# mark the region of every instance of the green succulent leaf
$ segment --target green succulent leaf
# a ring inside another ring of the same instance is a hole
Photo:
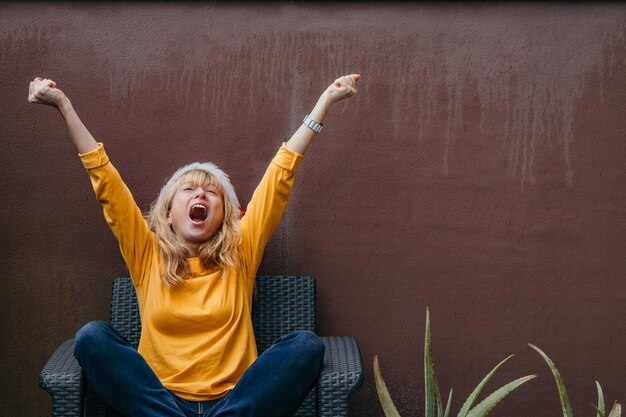
[[[604,411],[599,409],[597,406],[592,404],[593,408],[597,411],[597,416],[600,417],[606,417],[605,413]]]
[[[438,383],[436,379],[436,377],[433,373],[436,397],[436,401],[437,417],[443,417],[444,409],[443,411],[442,399],[439,388]]]
[[[448,398],[446,408],[444,413],[444,417],[449,417],[451,406],[451,404],[453,391],[451,388]]]
[[[516,388],[528,381],[536,377],[536,375],[529,375],[513,381],[505,385],[492,393],[481,402],[468,412],[467,417],[484,417],[505,397]]]
[[[382,373],[379,364],[377,355],[375,355],[374,360],[374,372],[376,388],[382,408],[386,417],[401,417],[397,410],[392,400],[388,390],[382,376]]]
[[[542,350],[535,346],[531,344],[528,345],[535,350],[543,357],[545,361],[548,365],[555,379],[560,398],[563,414],[564,417],[573,417],[572,407],[571,406],[563,380],[558,370],[553,362]]]
[[[598,395],[598,404],[596,408],[597,412],[597,417],[605,417],[605,406],[602,388],[598,381],[595,381],[596,383]]]
[[[428,307],[426,310],[426,323],[424,349],[424,367],[425,389],[425,417],[435,417],[435,407],[437,386],[434,373],[431,349],[430,322]]]
[[[510,355],[494,367],[484,378],[476,387],[474,390],[466,400],[458,414],[457,417],[466,417],[470,409],[484,387],[491,378],[500,367],[511,358],[515,355]]]
[[[621,406],[619,403],[615,402],[615,403],[610,413],[609,412],[609,417],[621,417]]]

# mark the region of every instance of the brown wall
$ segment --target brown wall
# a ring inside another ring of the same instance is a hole
[[[280,228],[269,245],[260,273],[310,274],[318,280],[319,334],[357,336],[365,367],[365,385],[351,400],[353,415],[382,416],[373,383],[372,359],[378,353],[389,388],[403,417],[423,415],[422,347],[426,306],[431,310],[435,365],[443,392],[455,387],[454,416],[469,393],[492,366],[512,352],[518,355],[497,374],[487,391],[523,375],[536,372],[541,376],[516,391],[492,412],[492,416],[554,416],[560,413],[558,396],[547,367],[526,344],[532,342],[545,350],[556,362],[565,379],[576,415],[592,414],[596,379],[603,385],[608,403],[626,400],[626,321],[622,318],[626,300],[626,135],[626,7],[622,4],[498,4],[440,5],[400,3],[393,5],[240,4],[9,4],[0,5],[0,99],[1,256],[1,416],[41,416],[49,412],[50,400],[37,386],[39,371],[56,346],[89,320],[107,318],[111,278],[127,272],[57,111],[26,103],[28,82],[37,74],[56,79],[96,138],[102,141],[143,209],[175,168],[193,160],[212,160],[230,174],[242,201],[246,202],[279,143],[297,127],[324,87],[338,75],[355,71],[364,75],[356,99],[337,105],[299,170],[295,190]]]

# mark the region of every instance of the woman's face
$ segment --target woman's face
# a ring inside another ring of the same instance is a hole
[[[192,251],[193,256],[197,256],[198,247],[212,237],[220,228],[224,219],[224,200],[222,194],[217,187],[212,185],[204,186],[194,185],[188,181],[183,181],[178,185],[173,198],[167,220],[180,240]]]

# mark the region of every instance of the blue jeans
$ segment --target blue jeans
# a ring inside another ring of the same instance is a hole
[[[180,398],[166,389],[141,355],[108,323],[101,321],[89,322],[76,333],[74,353],[94,390],[107,405],[119,414],[130,417],[171,417],[282,416],[292,416],[315,384],[321,371],[325,347],[320,339],[311,331],[298,331],[284,336],[259,356],[240,379],[234,389],[225,396],[214,401],[196,402]]]

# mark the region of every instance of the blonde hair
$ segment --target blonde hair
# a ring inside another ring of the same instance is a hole
[[[212,163],[200,163],[196,162],[179,168],[172,176],[161,190],[157,199],[153,202],[149,211],[145,216],[151,230],[155,233],[164,268],[161,277],[164,284],[170,288],[178,285],[184,282],[184,276],[189,272],[187,260],[191,255],[188,249],[180,240],[167,221],[173,198],[180,184],[187,182],[194,186],[215,186],[221,194],[224,202],[224,217],[222,225],[208,240],[200,245],[198,252],[202,266],[207,269],[215,267],[221,271],[221,277],[224,277],[228,268],[240,266],[241,259],[240,252],[241,237],[240,228],[240,206],[234,189],[227,175]]]

